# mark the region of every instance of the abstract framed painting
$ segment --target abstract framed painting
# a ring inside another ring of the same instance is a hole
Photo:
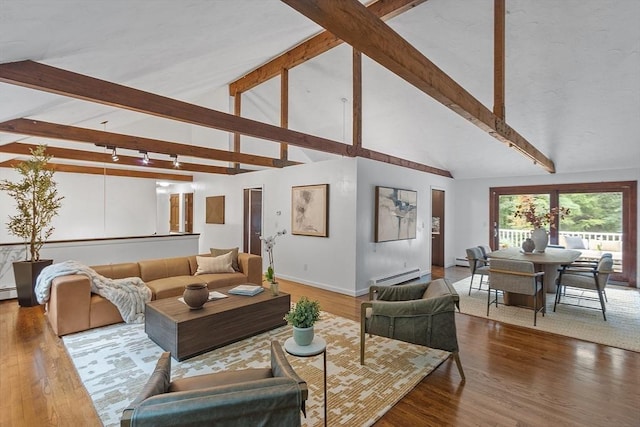
[[[416,239],[417,207],[417,191],[393,188],[380,186],[376,186],[375,191],[375,242],[382,242],[398,240],[412,239]]]
[[[301,235],[323,237],[328,237],[328,200],[329,184],[297,186],[292,187],[291,204],[291,229],[293,235]]]

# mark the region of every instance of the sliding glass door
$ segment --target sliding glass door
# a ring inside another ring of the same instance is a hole
[[[490,189],[490,219],[493,226],[490,238],[494,249],[508,247],[520,247],[523,240],[530,236],[531,226],[521,218],[517,218],[513,215],[518,205],[527,198],[533,199],[540,210],[549,212],[554,207],[569,208],[571,213],[563,218],[556,218],[556,227],[550,229],[550,244],[580,251],[584,259],[599,259],[602,253],[608,252],[613,255],[615,273],[611,280],[628,282],[630,286],[636,286],[637,258],[637,182],[614,182],[613,183],[569,184],[550,186],[498,187]]]

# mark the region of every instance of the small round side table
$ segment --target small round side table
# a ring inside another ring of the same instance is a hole
[[[323,356],[324,391],[324,425],[327,426],[327,377],[326,354],[326,341],[321,337],[315,335],[313,341],[307,346],[300,346],[294,341],[293,336],[287,339],[284,344],[284,348],[286,352],[294,356],[301,357],[313,357],[322,354]]]

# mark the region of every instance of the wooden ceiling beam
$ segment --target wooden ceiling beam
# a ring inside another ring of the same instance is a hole
[[[282,0],[282,1],[380,64],[505,144],[516,149],[522,154],[551,173],[555,172],[554,163],[518,133],[476,99],[461,86],[429,60],[425,56],[356,0],[347,1],[317,0],[310,2],[306,0]]]
[[[28,60],[15,62],[0,64],[0,82],[11,84],[120,108],[200,126],[238,133],[278,143],[282,142],[301,147],[346,156],[352,155],[350,147],[342,143],[260,122],[140,90]],[[278,165],[279,160],[273,164]]]
[[[110,153],[104,153],[55,147],[47,145],[46,153],[58,159],[76,160],[87,162],[106,163],[110,164],[113,163]],[[143,164],[141,157],[118,155],[119,159],[117,164],[137,167],[161,169],[175,170],[172,160],[162,160],[151,158],[148,164]],[[237,173],[235,168],[189,163],[181,161],[179,170],[184,171],[214,174],[222,174],[233,175]],[[14,142],[0,146],[0,152],[23,155],[27,156],[31,154],[31,150],[36,149],[36,145]],[[248,172],[248,170],[240,170],[239,172]]]
[[[48,167],[57,172],[116,176],[131,178],[140,178],[158,180],[193,182],[193,175],[185,175],[156,172],[138,171],[122,169],[99,167],[94,167],[63,164],[50,162]],[[14,159],[0,163],[0,167],[14,168],[23,162],[20,160]]]
[[[493,111],[496,116],[503,120],[506,120],[505,111],[505,21],[506,9],[505,0],[494,0],[494,100]]]
[[[283,162],[279,159],[215,149],[209,148],[121,134],[72,126],[21,118],[0,123],[0,132],[4,132],[25,135],[110,146],[119,148],[171,155],[178,155],[230,162],[238,162],[246,164],[269,167],[281,167],[296,163]]]
[[[139,112],[164,118],[251,136],[276,142],[281,142],[309,149],[350,157],[359,156],[368,157],[367,153],[374,154],[385,162],[396,164],[415,164],[417,167],[404,166],[418,170],[432,170],[435,174],[451,177],[450,172],[369,150],[360,151],[353,146],[319,137],[244,118],[135,89],[31,61],[27,60],[11,63],[0,64],[0,82],[11,84]],[[213,149],[149,139],[144,139],[155,144],[151,147],[138,145],[141,138],[86,129],[62,125],[49,124],[53,126],[50,138],[98,143],[93,137],[119,137],[117,145],[113,139],[104,139],[99,143],[137,150],[144,149],[150,152],[159,152],[158,144],[171,144],[171,154],[175,153],[178,145],[183,146],[186,156],[201,157],[195,153]],[[27,128],[34,128],[38,124],[47,123],[24,119],[11,120],[0,124],[0,131],[29,134],[15,130],[18,125]],[[218,158],[212,154],[208,158],[233,162],[240,157],[226,157],[226,156],[249,156],[258,160],[259,156],[216,150]],[[265,158],[274,163],[269,166],[282,167],[298,163],[279,159]],[[77,130],[91,133],[91,139],[85,136],[72,139]],[[243,163],[252,164],[249,158],[243,157]],[[70,128],[65,134],[59,134],[65,127]],[[22,121],[32,122],[31,125]]]
[[[247,91],[268,80],[280,74],[283,69],[290,69],[324,53],[344,42],[329,31],[323,31],[257,68],[229,85],[230,97],[238,93]],[[375,15],[383,20],[388,20],[428,0],[377,0],[366,7]]]

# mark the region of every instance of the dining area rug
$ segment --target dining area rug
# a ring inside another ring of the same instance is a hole
[[[479,282],[479,276],[475,276],[473,288],[469,296],[470,276],[453,284],[460,297],[460,309],[462,313],[535,329],[633,351],[640,352],[640,293],[639,289],[614,286],[607,286],[606,293],[608,300],[605,304],[607,321],[604,321],[598,300],[594,302],[583,297],[594,296],[594,292],[572,290],[574,297],[571,302],[580,305],[579,307],[561,304],[553,311],[555,293],[547,293],[546,298],[546,313],[544,317],[539,312],[537,318],[537,326],[533,326],[533,311],[529,309],[499,304],[497,308],[492,304],[487,318],[487,291],[475,289]],[[486,289],[487,285],[483,282],[482,288]]]
[[[385,414],[388,410],[425,377],[449,357],[450,353],[376,336],[367,339],[365,366],[360,365],[359,344],[360,326],[356,322],[323,312],[321,318],[315,325],[315,332],[327,341],[328,426],[369,426]],[[63,342],[104,426],[118,426],[122,412],[138,394],[150,376],[163,350],[146,336],[143,324],[118,324],[63,336]],[[172,379],[221,371],[270,366],[270,343],[273,339],[282,343],[293,334],[290,326],[281,327],[180,362],[172,360]],[[286,355],[294,370],[308,383],[307,417],[302,419],[303,426],[319,426],[324,424],[323,356],[304,358]]]

